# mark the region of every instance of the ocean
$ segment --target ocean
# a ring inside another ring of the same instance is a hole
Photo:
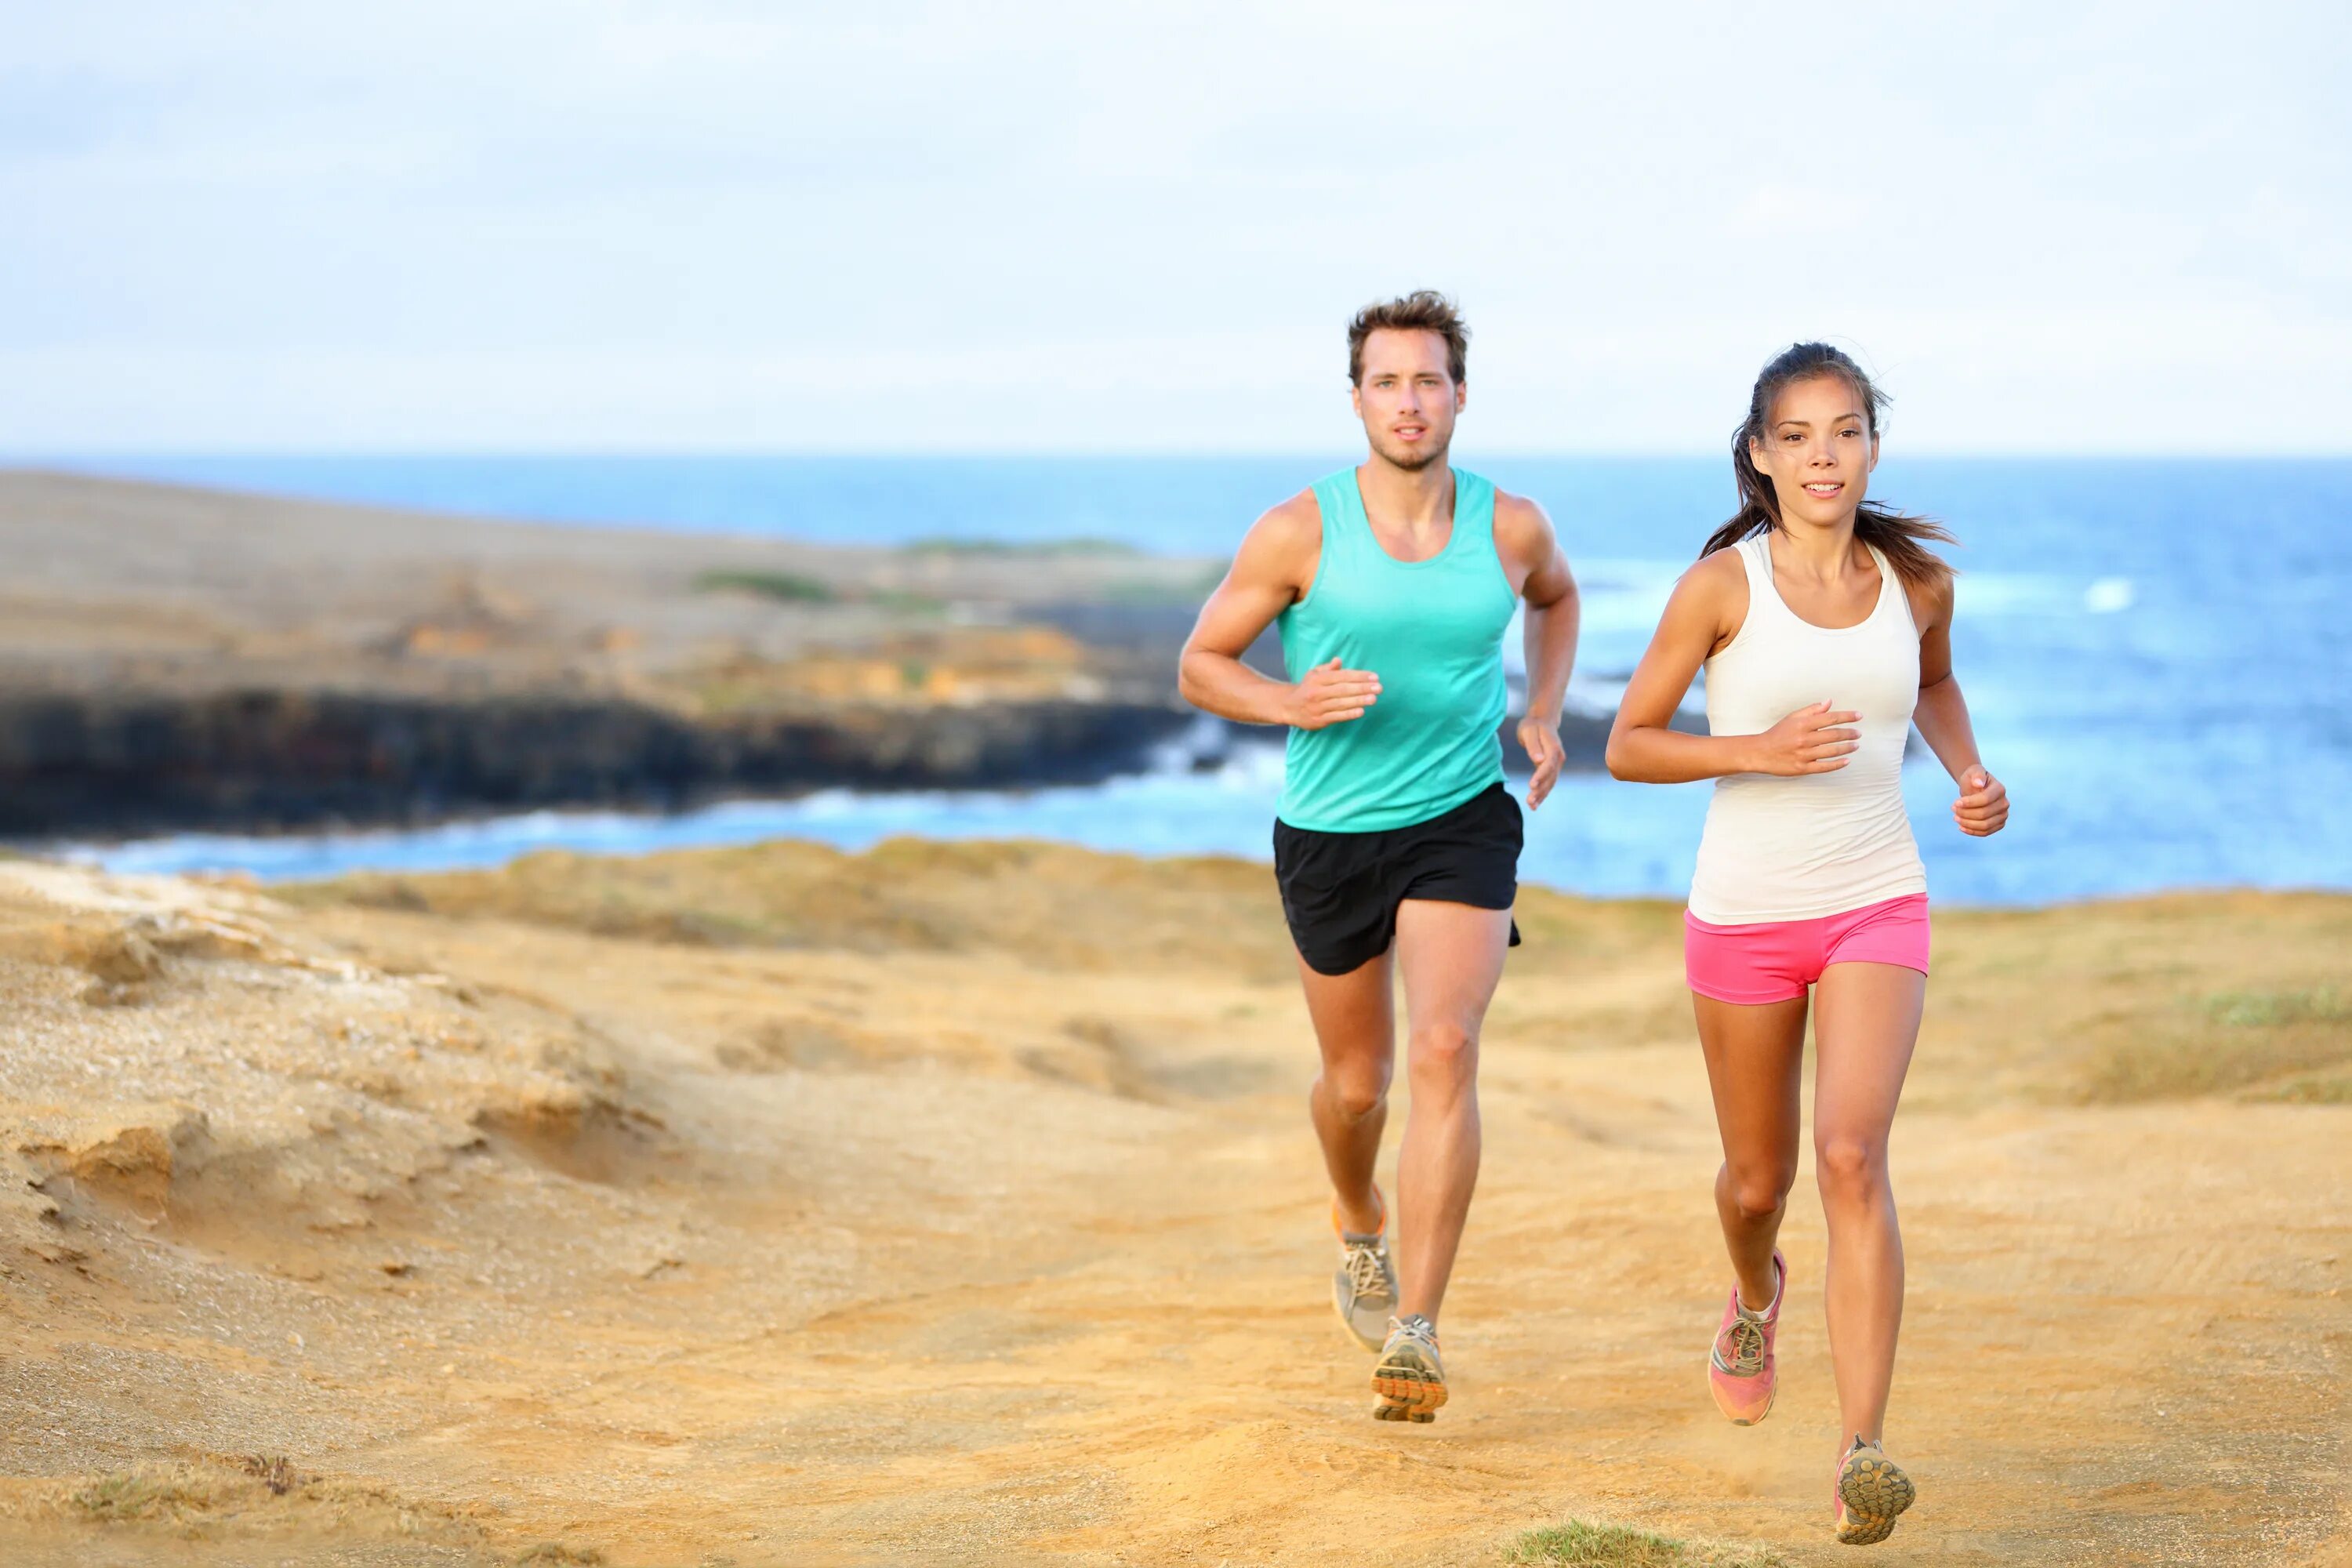
[[[2011,905],[2192,887],[2352,888],[2352,660],[2339,619],[2352,602],[2352,460],[1889,458],[1872,494],[1945,521],[1962,540],[1954,655],[1986,760],[2013,797],[2011,826],[1990,841],[1965,839],[1948,822],[1949,782],[1924,753],[1906,770],[1906,791],[1935,898],[1954,903]],[[1170,554],[1228,553],[1256,513],[1348,458],[190,458],[74,463],[88,471],[546,521],[750,531],[886,545],[921,539],[1108,540]],[[258,837],[193,836],[62,848],[122,870],[245,869],[268,879],[493,864],[548,847],[616,853],[793,835],[855,848],[897,834],[1042,837],[1151,854],[1224,853],[1267,858],[1279,753],[1241,749],[1223,769],[1197,773],[1177,760],[1090,788],[1005,793],[821,794],[787,801],[737,802],[673,817],[552,811],[404,832]],[[1517,458],[1462,452],[1459,461],[1548,506],[1578,573],[1587,607],[1574,700],[1604,708],[1639,656],[1670,585],[1732,501],[1727,459]],[[1576,774],[1530,820],[1523,876],[1569,891],[1679,897],[1685,889],[1708,785],[1643,786]]]

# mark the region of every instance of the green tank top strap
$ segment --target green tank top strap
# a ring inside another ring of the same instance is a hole
[[[1316,480],[1313,486],[1322,518],[1322,537],[1318,571],[1319,582],[1324,565],[1347,560],[1369,543],[1377,548],[1352,468]]]

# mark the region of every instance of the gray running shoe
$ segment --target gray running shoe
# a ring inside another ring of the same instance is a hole
[[[1433,1326],[1425,1316],[1416,1314],[1404,1319],[1390,1319],[1388,1336],[1372,1375],[1372,1387],[1381,1401],[1373,1413],[1377,1419],[1430,1423],[1449,1397]]]
[[[1381,1349],[1384,1327],[1398,1306],[1398,1287],[1382,1235],[1363,1236],[1341,1232],[1339,1266],[1333,1280],[1333,1302],[1339,1317],[1349,1335],[1368,1352]]]

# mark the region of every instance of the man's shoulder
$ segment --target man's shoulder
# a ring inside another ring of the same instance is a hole
[[[1529,497],[1517,495],[1495,486],[1494,490],[1494,504],[1495,515],[1498,525],[1549,527],[1550,521],[1548,513],[1540,503]]]
[[[1513,494],[1496,487],[1494,493],[1493,525],[1497,542],[1505,545],[1538,548],[1552,536],[1552,522],[1544,508],[1531,498]]]
[[[1322,510],[1315,489],[1311,486],[1281,501],[1260,515],[1251,529],[1252,540],[1277,547],[1319,544],[1322,530]]]

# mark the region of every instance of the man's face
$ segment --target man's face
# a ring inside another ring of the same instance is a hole
[[[1432,331],[1377,329],[1369,335],[1362,347],[1362,377],[1351,395],[1374,454],[1400,469],[1418,470],[1446,458],[1457,415],[1466,401],[1466,385],[1455,383],[1449,373],[1446,342],[1441,334]]]

